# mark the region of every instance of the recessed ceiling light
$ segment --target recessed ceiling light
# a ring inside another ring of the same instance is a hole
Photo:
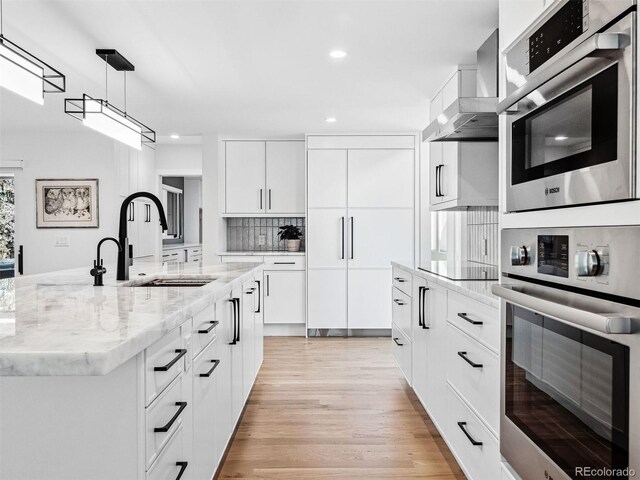
[[[343,50],[332,50],[329,55],[333,58],[335,59],[339,59],[343,58],[347,56],[347,52]]]
[[[334,117],[329,117],[325,118],[325,120],[327,123],[334,123],[336,122],[336,118]]]
[[[176,134],[171,134],[170,137],[172,139],[179,139],[180,137],[180,135]]]
[[[557,141],[563,141],[568,139],[568,136],[563,135],[559,135],[555,137],[556,142]]]

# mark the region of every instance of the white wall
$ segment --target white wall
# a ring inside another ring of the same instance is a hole
[[[213,133],[203,135],[202,140],[202,182],[203,204],[203,264],[212,264],[219,263],[219,258],[217,254],[221,240],[223,228],[223,221],[221,217],[221,207],[218,194],[219,176],[219,163],[224,161],[223,151],[221,149],[220,135]]]
[[[2,139],[2,160],[23,160],[23,171],[16,176],[16,226],[17,232],[16,245],[24,245],[24,274],[30,274],[77,267],[86,267],[88,272],[94,259],[97,242],[105,236],[118,236],[118,217],[121,200],[118,191],[117,169],[114,154],[114,144],[112,140],[92,132],[82,133],[33,133],[4,133]],[[67,178],[97,178],[99,182],[99,228],[65,229],[36,229],[35,179],[63,179]],[[116,250],[113,244],[105,244],[103,255],[105,263],[116,263]],[[69,247],[54,247],[58,236],[69,236]]]
[[[202,206],[202,180],[199,178],[184,178],[184,185],[183,197],[184,205],[184,243],[199,243],[199,210]]]
[[[203,161],[203,149],[202,145],[171,145],[161,144],[156,146],[156,170],[166,176],[174,176],[197,175],[201,174]]]

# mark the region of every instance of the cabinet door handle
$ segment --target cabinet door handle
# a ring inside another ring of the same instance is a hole
[[[272,208],[271,203],[271,189],[268,189],[268,209],[271,210]]]
[[[394,277],[394,280],[398,282],[399,283],[405,283],[407,280],[401,277]]]
[[[259,191],[260,199],[260,210],[264,209],[263,208],[263,190],[262,187]]]
[[[440,165],[440,168],[438,178],[439,187],[440,197],[444,197],[445,195],[443,192],[442,184],[442,180],[443,172],[444,165]]]
[[[344,226],[345,216],[341,217],[341,240],[342,238],[341,245],[341,259],[345,259],[345,224]]]
[[[418,326],[424,328],[423,309],[423,303],[424,299],[423,294],[423,290],[426,288],[423,286],[419,286],[418,291]]]
[[[406,305],[406,303],[398,299],[395,299],[393,300],[396,304],[401,306]]]
[[[397,337],[394,337],[393,340],[398,346],[403,346],[403,345],[401,342],[400,344]]]
[[[178,355],[175,356],[170,362],[165,365],[157,367],[154,367],[154,371],[167,371],[174,365],[187,353],[187,349],[176,349],[175,351]]]
[[[219,323],[218,321],[209,321],[211,322],[207,322],[211,325],[207,328],[198,330],[198,333],[201,334],[207,334],[211,332]]]
[[[208,372],[199,374],[200,377],[210,377],[213,372],[218,366],[220,364],[220,360],[210,360],[209,362],[213,363],[214,364],[213,366]]]
[[[18,274],[22,275],[24,270],[24,250],[23,245],[20,245],[18,249],[18,259],[17,257],[18,263]]]
[[[430,329],[430,326],[426,326],[426,322],[425,321],[426,317],[425,308],[427,291],[430,289],[427,287],[423,287],[422,298],[422,328],[425,329]]]
[[[255,313],[260,313],[261,311],[261,282],[258,280],[254,281],[257,285],[258,295],[257,293],[258,302],[257,311],[256,309]]]
[[[188,464],[188,462],[184,461],[178,461],[180,462],[176,462],[176,466],[181,468],[175,480],[180,480],[187,468]]]
[[[479,364],[474,362],[467,357],[467,352],[463,351],[457,352],[457,354],[470,365],[474,368],[483,368],[483,364]]]
[[[437,165],[435,168],[434,182],[435,186],[435,197],[438,198],[440,197],[438,185],[438,180],[440,165]]]
[[[457,422],[457,424],[462,431],[469,440],[473,446],[482,446],[483,442],[476,441],[469,433],[466,429],[467,422]]]
[[[274,265],[295,265],[295,262],[274,262]]]
[[[458,313],[457,316],[472,324],[473,325],[483,325],[483,322],[474,320],[468,317],[466,313]]]
[[[350,239],[351,247],[351,258],[353,261],[354,257],[354,216],[350,217],[351,229],[351,235]]]
[[[269,296],[270,296],[270,284],[269,280],[270,276],[268,275],[266,275],[266,295]]]
[[[228,343],[230,344],[228,345],[235,345],[236,343],[236,303],[234,298],[232,298],[228,300],[230,301],[232,305],[232,314],[233,330],[233,334],[232,341]]]
[[[174,415],[167,424],[161,427],[155,427],[154,430],[155,433],[164,433],[169,431],[169,430],[187,406],[187,402],[175,402],[175,406],[179,407]]]

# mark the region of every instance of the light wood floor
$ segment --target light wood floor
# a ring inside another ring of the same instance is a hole
[[[414,479],[449,480],[465,478],[449,450],[404,379],[393,358],[391,342],[387,339],[341,338],[323,338],[267,337],[265,341],[265,359],[242,419],[217,478],[299,480]]]

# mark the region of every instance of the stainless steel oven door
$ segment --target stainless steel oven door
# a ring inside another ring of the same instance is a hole
[[[514,284],[494,286],[494,293],[502,298],[502,346],[500,447],[502,455],[523,479],[568,479],[597,478],[626,479],[640,473],[640,413],[637,407],[640,401],[640,379],[636,372],[639,362],[640,308],[625,305],[522,281],[509,279]]]
[[[543,68],[520,80],[521,86],[499,105],[507,111],[507,185],[506,209],[511,212],[623,200],[636,198],[635,161],[635,45],[636,12],[631,12],[604,32],[593,35]],[[507,66],[506,78],[521,75]],[[511,83],[518,83],[518,79],[510,78]]]

